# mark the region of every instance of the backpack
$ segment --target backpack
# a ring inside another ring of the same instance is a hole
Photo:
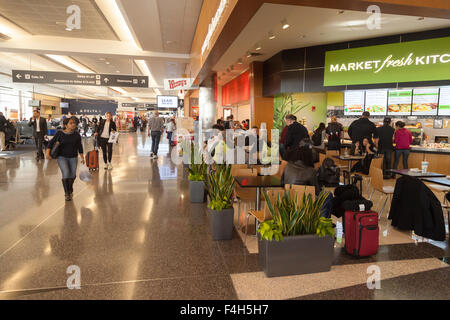
[[[318,177],[319,183],[320,186],[331,187],[335,187],[339,186],[340,178],[340,169],[335,165],[334,161],[330,158],[327,158],[323,160],[322,164],[319,169]]]
[[[315,131],[314,134],[313,134],[311,139],[312,139],[314,147],[315,146],[320,146],[322,143],[322,133],[317,131]]]

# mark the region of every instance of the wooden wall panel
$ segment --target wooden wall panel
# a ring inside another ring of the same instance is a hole
[[[262,122],[266,123],[266,127],[268,131],[270,141],[270,131],[273,127],[273,107],[274,99],[271,97],[263,97],[263,62],[253,62],[250,66],[250,90],[251,112],[251,126],[256,125],[260,128]]]

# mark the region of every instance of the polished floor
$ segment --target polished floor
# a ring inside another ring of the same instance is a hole
[[[380,250],[376,256],[357,260],[345,254],[340,244],[336,242],[334,263],[330,272],[268,279],[258,266],[256,238],[249,236],[244,247],[243,234],[236,228],[232,241],[212,241],[206,205],[189,203],[188,182],[181,166],[174,165],[167,155],[169,149],[166,140],[160,146],[161,157],[157,160],[149,160],[151,141],[145,134],[121,134],[119,142],[114,148],[112,172],[101,168],[89,184],[76,180],[74,202],[65,203],[59,170],[55,161],[36,162],[33,152],[19,153],[0,158],[0,299],[288,299],[450,299],[450,249],[447,242],[436,243],[393,229],[385,215],[380,222]],[[368,266],[377,265],[381,271],[381,289],[371,290],[367,288]],[[67,281],[71,275],[67,273],[68,266],[79,266],[81,273],[81,289],[68,290]],[[93,142],[87,139],[85,149],[90,149]],[[375,197],[377,210],[383,199]]]

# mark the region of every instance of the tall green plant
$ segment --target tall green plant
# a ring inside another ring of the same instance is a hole
[[[306,104],[299,102],[294,98],[292,93],[287,93],[279,95],[275,98],[274,109],[274,121],[273,128],[275,129],[282,130],[285,125],[284,118],[289,114],[295,114],[299,112],[303,109],[310,105],[310,102]]]
[[[190,146],[191,150],[190,155],[191,159],[190,160],[190,167],[187,169],[189,173],[189,175],[188,179],[191,181],[205,181],[205,179],[207,172],[208,167],[206,163],[204,162],[203,155],[199,149],[195,147],[194,143],[192,142]],[[199,162],[201,163],[196,163]]]
[[[207,176],[206,183],[206,187],[211,201],[208,205],[210,209],[220,211],[225,209],[232,208],[232,196],[234,188],[234,179],[231,173],[231,165],[222,165],[216,164],[216,170],[210,172]]]
[[[320,237],[326,235],[330,235],[334,236],[334,231],[331,219],[321,217],[322,209],[324,203],[329,193],[323,190],[315,200],[311,194],[303,194],[300,204],[296,194],[293,198],[290,193],[285,191],[283,196],[278,195],[275,205],[272,203],[265,191],[263,192],[269,211],[271,212],[273,219],[260,224],[258,231],[263,239],[271,241],[274,237],[278,241],[283,239],[283,236],[291,236],[311,234],[316,234]]]

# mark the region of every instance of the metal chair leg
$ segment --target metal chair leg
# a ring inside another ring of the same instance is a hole
[[[241,199],[238,198],[238,230],[240,230],[240,222],[241,206]]]
[[[386,199],[383,205],[382,210],[381,209],[379,216],[379,220],[382,216],[382,212],[383,213],[385,207],[388,200],[388,195],[386,195]]]
[[[248,230],[248,226],[250,214],[247,214],[246,223],[245,233],[244,242],[244,246],[246,245],[246,241]]]
[[[369,197],[370,202],[375,191],[375,189],[373,189]]]

